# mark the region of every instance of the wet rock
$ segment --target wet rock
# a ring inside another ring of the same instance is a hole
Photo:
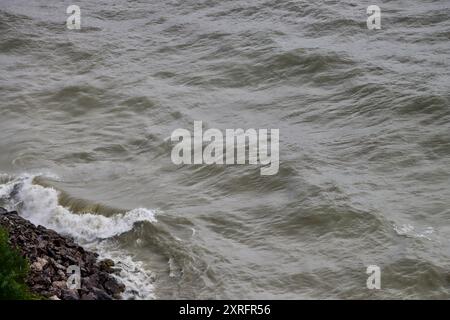
[[[106,290],[114,295],[114,294],[118,294],[122,293],[125,289],[125,286],[117,281],[117,280],[112,278],[112,279],[106,281],[103,285]]]
[[[92,291],[93,295],[95,296],[95,300],[113,300],[112,296],[111,296],[104,291],[106,290],[102,290],[97,288],[93,288]]]
[[[100,282],[99,278],[97,274],[95,274],[88,277],[83,278],[82,281],[82,287],[87,289],[91,289],[97,287]]]
[[[123,269],[117,268],[111,268],[110,270],[111,272],[109,273],[112,273],[116,275],[120,275],[122,270]]]
[[[114,269],[112,267],[116,264],[110,259],[106,259],[101,261],[100,260],[99,266],[100,264],[100,270],[109,273],[113,273]]]
[[[78,292],[76,290],[72,290],[66,289],[67,290],[62,290],[61,295],[62,300],[79,300],[80,298]]]
[[[81,296],[81,300],[97,300],[95,294],[91,292],[90,293],[84,294]]]

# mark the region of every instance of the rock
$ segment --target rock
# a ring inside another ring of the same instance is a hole
[[[42,271],[44,267],[48,262],[46,259],[39,257],[37,257],[37,261],[32,264],[31,267],[33,269],[40,272],[41,271]]]
[[[56,258],[58,255],[55,249],[48,246],[47,247],[47,253],[49,257]]]
[[[44,295],[44,296],[48,296],[48,297],[52,296],[61,297],[61,291],[62,293],[61,289],[54,287],[52,287],[49,292],[48,295]],[[41,295],[43,295],[42,292]]]
[[[59,279],[67,279],[66,275],[62,270],[58,270],[57,273],[57,277],[58,275]]]
[[[38,274],[39,275],[34,276],[33,281],[36,284],[41,285],[45,287],[49,287],[51,284],[52,283],[50,278],[42,273]]]
[[[49,300],[62,300],[57,297],[59,296],[54,295],[50,297],[49,296]]]
[[[111,272],[109,273],[112,273],[116,275],[120,275],[122,271],[122,269],[118,268],[111,268],[110,270]]]
[[[88,277],[82,278],[82,288],[87,289],[91,289],[97,287],[99,284],[100,283],[99,278],[97,274],[95,274]]]
[[[104,259],[99,262],[100,267],[103,268],[101,267],[109,268],[114,266],[115,264],[113,260],[109,259]]]
[[[113,294],[113,299],[117,300],[121,300],[122,298],[121,294]]]
[[[115,264],[113,260],[109,259],[105,259],[101,261],[100,262],[101,265],[105,265],[109,267],[113,267]]]
[[[77,265],[79,264],[79,260],[73,257],[73,256],[68,255],[67,254],[66,259],[69,263],[69,264],[73,265]]]
[[[81,300],[96,300],[96,296],[91,292],[90,293],[84,294],[81,296]]]
[[[63,289],[67,289],[67,282],[65,281],[54,281],[52,284],[53,287],[56,288]]]
[[[114,279],[110,279],[103,284],[104,288],[109,292],[114,295],[115,294],[119,294],[125,291],[125,286]]]
[[[107,259],[100,261],[99,266],[100,266],[100,270],[104,271],[108,273],[113,273],[113,269],[112,267],[116,264],[110,259]]]
[[[61,291],[61,296],[62,300],[79,300],[80,298],[77,291],[76,290],[72,290],[66,289]]]
[[[103,290],[97,288],[93,288],[92,291],[93,295],[95,296],[95,300],[112,300],[114,299]]]
[[[9,211],[4,208],[0,207],[0,214],[16,215],[17,215],[17,211]]]
[[[56,270],[64,271],[68,268],[65,267],[61,264],[53,260],[52,262],[53,266],[57,269]]]

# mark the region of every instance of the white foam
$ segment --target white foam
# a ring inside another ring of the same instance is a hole
[[[402,225],[395,225],[393,226],[395,231],[398,235],[409,237],[418,238],[424,238],[428,240],[432,240],[431,236],[434,232],[434,228],[430,227],[427,227],[421,231],[417,231],[415,227],[409,224],[404,224]]]
[[[14,184],[12,183],[7,183],[5,184],[0,186],[0,199],[4,199],[8,198],[11,193],[12,193],[14,186]]]
[[[76,214],[58,204],[58,191],[50,187],[33,184],[34,175],[23,175],[18,178],[8,182],[0,186],[0,199],[9,201],[6,205],[8,210],[13,210],[20,203],[20,214],[36,225],[42,225],[63,234],[72,236],[77,242],[98,253],[101,258],[109,258],[115,261],[121,270],[120,278],[127,288],[124,297],[137,299],[142,298],[149,299],[154,298],[152,282],[154,277],[150,272],[146,271],[141,262],[135,261],[121,250],[112,245],[112,241],[99,241],[109,239],[131,230],[135,223],[145,221],[156,224],[155,211],[143,208],[134,209],[123,214],[118,214],[108,217],[92,213]],[[13,198],[10,196],[17,184],[21,184]]]
[[[94,249],[99,253],[99,259],[111,259],[115,262],[115,266],[121,269],[119,276],[114,275],[125,285],[125,291],[123,295],[123,299],[155,299],[153,284],[155,280],[154,274],[147,270],[144,266],[142,262],[133,259],[121,250],[117,249],[114,245],[109,242],[103,242],[96,245]],[[86,248],[91,249],[89,245]]]
[[[21,215],[37,225],[39,224],[71,236],[80,242],[91,242],[98,239],[103,239],[110,238],[131,230],[135,222],[140,222],[147,221],[152,223],[156,222],[154,211],[143,208],[134,209],[124,214],[118,214],[108,217],[96,214],[84,213],[86,214],[74,214],[64,207],[58,204],[58,191],[52,188],[32,184],[32,177],[23,180],[23,184],[16,198],[22,203]]]

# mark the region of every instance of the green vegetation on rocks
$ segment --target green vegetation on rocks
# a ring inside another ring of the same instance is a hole
[[[35,299],[35,295],[31,294],[25,282],[29,271],[29,264],[27,260],[21,256],[19,252],[14,248],[12,248],[8,241],[8,235],[7,231],[0,227],[0,300],[14,300]]]

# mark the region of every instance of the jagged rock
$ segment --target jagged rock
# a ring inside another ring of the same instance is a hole
[[[93,295],[97,298],[94,300],[113,300],[113,298],[108,294],[104,292],[106,291],[97,288],[93,288],[92,291]]]
[[[44,288],[46,288],[50,287],[51,283],[52,283],[50,279],[45,275],[41,273],[41,274],[36,275],[32,281],[32,283],[44,286]]]
[[[37,257],[37,261],[33,263],[32,262],[31,268],[39,272],[43,270],[44,266],[49,262],[45,259],[40,257]]]
[[[11,244],[19,249],[23,256],[31,262],[31,267],[27,282],[32,292],[51,299],[72,300],[102,300],[121,299],[120,293],[124,292],[125,286],[109,273],[120,271],[120,269],[112,268],[115,264],[112,260],[97,261],[98,254],[90,252],[79,246],[70,238],[62,236],[57,233],[42,226],[36,226],[21,217],[15,212],[8,212],[0,207],[0,225],[8,231]],[[78,266],[81,271],[81,288],[77,290],[68,290],[67,281],[69,276],[67,268],[74,265]]]
[[[96,300],[96,296],[91,292],[90,293],[84,294],[81,296],[81,300]]]
[[[78,292],[76,290],[72,290],[66,289],[67,290],[62,290],[61,294],[61,298],[64,300],[79,300],[80,298]]]
[[[113,260],[109,259],[103,259],[105,260],[101,260],[99,264],[101,268],[104,267],[109,268],[114,266],[115,264]]]
[[[65,281],[54,281],[52,284],[53,287],[56,288],[63,289],[67,288],[67,282]]]
[[[82,279],[82,286],[88,289],[91,289],[96,287],[100,282],[99,278],[97,274],[94,274],[89,277],[86,277]]]
[[[66,268],[64,266],[53,259],[50,260],[53,266],[58,270],[65,270]]]
[[[105,289],[113,294],[119,294],[124,291],[125,287],[125,286],[117,281],[115,281],[117,280],[113,278],[111,279],[106,281],[103,285]]]
[[[109,273],[112,273],[116,275],[120,275],[122,270],[123,269],[117,268],[111,268],[110,270],[111,272]]]
[[[110,259],[106,259],[101,261],[100,260],[99,266],[100,264],[100,270],[109,273],[113,273],[113,269],[112,267],[116,264]]]

